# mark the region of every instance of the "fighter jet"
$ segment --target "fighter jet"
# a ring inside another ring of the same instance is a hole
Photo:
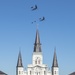
[[[31,7],[32,11],[37,9],[37,5]]]
[[[45,19],[45,17],[43,17],[38,19],[41,21],[44,21]]]

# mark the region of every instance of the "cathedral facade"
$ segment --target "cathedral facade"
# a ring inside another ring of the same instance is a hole
[[[56,55],[56,51],[54,51],[53,63],[50,71],[49,67],[45,64],[43,64],[43,57],[41,47],[40,39],[38,30],[36,30],[36,36],[34,46],[34,50],[32,56],[32,64],[30,64],[28,65],[26,70],[24,69],[22,61],[21,52],[19,52],[19,54],[16,68],[16,75],[59,75],[59,69]]]

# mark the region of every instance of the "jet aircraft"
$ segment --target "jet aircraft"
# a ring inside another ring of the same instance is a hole
[[[36,22],[37,21],[33,21],[32,24]]]
[[[45,17],[43,17],[38,19],[41,21],[44,21],[45,19]]]
[[[31,7],[32,11],[37,9],[37,5]]]

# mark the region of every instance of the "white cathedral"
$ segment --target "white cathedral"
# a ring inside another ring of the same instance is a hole
[[[56,55],[56,51],[54,51],[53,63],[50,71],[49,67],[45,64],[43,64],[43,57],[41,47],[40,39],[38,29],[36,31],[36,36],[34,45],[34,49],[32,57],[32,64],[30,64],[28,65],[26,71],[24,68],[22,62],[21,52],[19,52],[19,54],[16,68],[16,75],[59,75],[59,69]]]

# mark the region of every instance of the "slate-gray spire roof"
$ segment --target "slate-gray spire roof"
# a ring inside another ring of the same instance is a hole
[[[19,51],[18,59],[17,63],[17,67],[23,67],[22,61],[21,52]]]
[[[0,75],[7,75],[7,74],[1,71],[0,70]]]
[[[56,47],[54,53],[53,62],[52,67],[58,67],[58,65],[56,53]]]
[[[75,75],[75,72],[72,73],[68,75]]]
[[[36,35],[34,46],[34,52],[41,52],[41,47],[39,34],[38,30],[37,28]]]

